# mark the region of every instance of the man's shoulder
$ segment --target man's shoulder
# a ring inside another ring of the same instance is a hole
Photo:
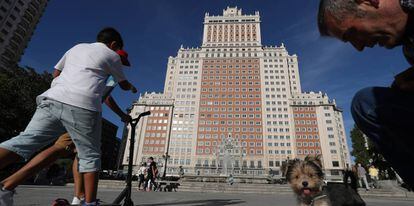
[[[77,44],[70,49],[72,50],[81,49],[85,49],[84,48],[89,46],[91,44],[89,43],[79,43]]]
[[[80,43],[74,46],[71,50],[88,51],[99,51],[99,53],[103,55],[107,55],[112,57],[116,57],[118,56],[115,52],[108,48],[105,44],[99,42],[96,42],[92,43]]]

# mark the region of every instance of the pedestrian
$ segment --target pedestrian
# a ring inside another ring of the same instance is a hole
[[[232,174],[230,174],[228,178],[228,183],[229,185],[233,185],[234,183],[234,178]]]
[[[373,165],[371,165],[368,170],[369,174],[373,184],[373,187],[376,188],[378,187],[378,179],[379,181],[378,174],[379,172],[377,168]]]
[[[390,49],[402,45],[404,55],[411,67],[395,76],[393,83],[390,87],[371,87],[360,90],[353,99],[351,109],[352,115],[358,128],[371,140],[384,157],[401,176],[408,185],[414,188],[413,164],[407,164],[406,160],[414,159],[414,141],[412,134],[414,110],[412,106],[414,102],[414,67],[414,26],[413,22],[414,0],[321,0],[318,15],[318,27],[322,36],[331,36],[352,44],[358,51],[362,51],[365,47],[373,47],[377,45]]]
[[[138,171],[138,176],[139,174],[138,179],[139,183],[138,186],[138,190],[141,190],[141,184],[144,188],[145,182],[145,177],[147,170],[146,164],[144,163],[142,163],[141,166]]]
[[[179,170],[178,174],[181,179],[184,175],[184,170],[182,166],[180,164],[179,169]]]
[[[367,174],[365,169],[359,162],[358,164],[357,171],[359,182],[360,187],[363,187],[362,181],[363,182],[367,191],[369,191],[369,187],[367,179]]]
[[[0,144],[0,169],[22,158],[29,159],[33,153],[56,140],[62,134],[67,131],[76,146],[79,163],[78,170],[83,177],[85,186],[85,205],[98,205],[96,197],[98,174],[100,169],[101,107],[100,103],[105,86],[105,81],[111,74],[124,90],[137,91],[134,87],[127,81],[121,69],[122,65],[119,55],[115,52],[123,47],[123,41],[119,32],[112,28],[105,28],[98,33],[96,43],[85,43],[79,44],[68,50],[55,67],[54,76],[50,89],[37,97],[38,106],[34,115],[24,132],[9,140]],[[12,196],[13,192],[1,186],[0,197],[7,195]]]
[[[148,164],[147,170],[147,174],[146,183],[145,185],[146,191],[152,191],[153,188],[155,191],[157,185],[156,184],[155,180],[158,174],[158,170],[156,164],[156,163],[153,158],[154,157],[149,157],[147,160],[147,166]],[[154,188],[153,187],[154,185]]]

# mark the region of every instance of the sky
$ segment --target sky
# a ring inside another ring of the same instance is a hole
[[[175,56],[181,44],[185,47],[194,47],[201,46],[204,14],[208,12],[212,15],[222,15],[222,11],[228,6],[236,6],[242,9],[244,14],[252,14],[259,10],[261,17],[261,24],[262,44],[266,46],[280,46],[283,42],[290,55],[298,54],[300,76],[303,92],[320,91],[328,94],[331,99],[335,99],[337,104],[343,111],[344,122],[349,143],[349,133],[354,124],[350,112],[350,104],[354,94],[362,88],[372,86],[389,86],[392,82],[395,75],[409,67],[402,54],[401,47],[390,50],[379,48],[366,49],[362,52],[358,52],[350,45],[331,38],[320,37],[317,27],[316,19],[319,0],[259,0],[255,1],[249,0],[159,0],[155,1],[133,0],[73,0],[69,1],[50,1],[21,60],[20,65],[33,67],[38,71],[47,71],[52,72],[55,65],[64,53],[77,43],[88,42],[94,42],[97,33],[102,28],[108,26],[117,28],[123,36],[126,51],[128,51],[132,67],[125,70],[126,77],[138,88],[138,93],[151,92],[163,92],[168,56]],[[122,109],[130,107],[133,101],[138,99],[139,95],[126,92],[117,87],[112,94]],[[122,137],[123,124],[117,116],[105,106],[102,115],[119,127],[117,136]]]

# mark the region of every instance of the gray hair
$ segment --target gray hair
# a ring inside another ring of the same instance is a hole
[[[345,17],[352,14],[355,18],[356,17],[360,18],[365,16],[367,12],[364,12],[359,9],[358,8],[358,4],[354,1],[356,0],[320,0],[318,16],[318,25],[319,31],[322,36],[329,36],[325,20],[325,14],[328,13],[334,18],[337,23],[341,23]]]

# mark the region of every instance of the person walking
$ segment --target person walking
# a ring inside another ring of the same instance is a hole
[[[184,170],[182,166],[180,164],[179,169],[179,170],[178,174],[181,179],[184,175]]]
[[[359,181],[360,187],[363,187],[362,182],[362,180],[364,184],[367,191],[369,191],[369,188],[370,190],[368,183],[367,178],[366,174],[367,175],[365,168],[359,163],[358,164],[358,165],[357,169]]]
[[[138,186],[138,190],[141,190],[141,186],[142,184],[144,190],[145,186],[144,188],[145,182],[145,177],[147,170],[146,164],[144,163],[142,163],[141,166],[138,171],[138,179],[139,183]]]
[[[371,178],[373,187],[376,188],[378,187],[378,179],[379,181],[378,174],[379,172],[377,168],[373,165],[371,165],[368,170],[370,177]]]
[[[156,187],[155,179],[157,176],[158,170],[156,164],[156,163],[153,158],[154,157],[149,157],[147,161],[147,166],[148,164],[147,171],[147,175],[146,182],[144,187],[146,191],[150,191],[154,188],[152,186]]]

